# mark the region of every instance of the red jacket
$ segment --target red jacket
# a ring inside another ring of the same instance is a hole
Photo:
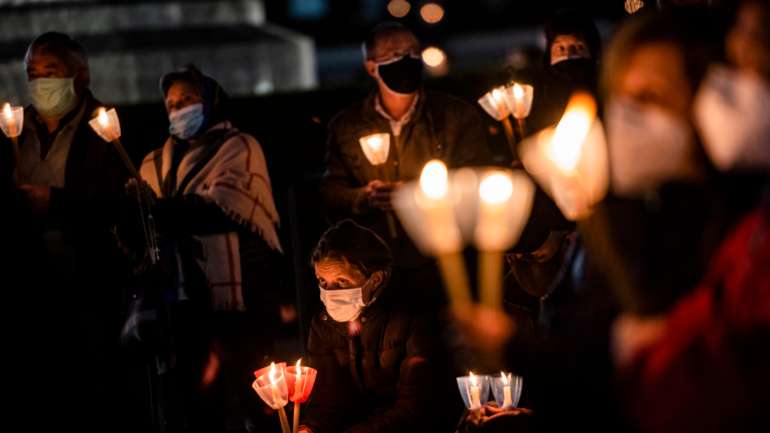
[[[730,234],[717,251],[707,275],[698,288],[681,300],[669,314],[664,337],[641,352],[629,368],[620,373],[631,416],[643,432],[671,432],[770,431],[770,207],[764,206],[748,214]]]

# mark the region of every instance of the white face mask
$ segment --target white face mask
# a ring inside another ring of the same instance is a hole
[[[626,99],[616,99],[609,102],[606,112],[609,155],[610,159],[611,187],[614,193],[620,196],[639,196],[667,181],[689,177],[695,172],[694,144],[692,132],[687,123],[659,108],[644,106]]]
[[[695,99],[694,110],[696,126],[702,135],[706,152],[716,167],[724,171],[743,168],[751,168],[770,169],[770,121],[767,116],[770,111],[770,86],[759,77],[724,67],[715,67],[710,70]]]
[[[28,82],[28,88],[32,104],[39,114],[48,117],[56,117],[64,115],[77,105],[77,96],[74,87],[74,77],[69,78],[38,78]]]
[[[363,300],[363,291],[361,287],[349,289],[327,290],[320,288],[320,298],[325,306],[328,313],[336,322],[347,322],[355,320],[359,317],[362,308],[366,306]]]

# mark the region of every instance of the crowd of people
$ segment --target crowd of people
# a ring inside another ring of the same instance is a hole
[[[544,185],[536,190],[532,212],[518,243],[505,255],[504,308],[448,306],[437,264],[418,249],[395,217],[392,196],[407,182],[416,180],[427,161],[440,158],[449,168],[499,165],[527,169],[515,154],[495,155],[478,108],[463,99],[425,88],[419,38],[403,24],[389,21],[376,26],[362,42],[363,67],[375,85],[367,96],[336,115],[328,125],[325,168],[319,191],[328,228],[307,260],[317,280],[321,306],[310,322],[303,362],[318,370],[314,393],[302,413],[298,432],[548,432],[570,428],[638,432],[745,432],[770,430],[770,117],[770,1],[743,0],[729,10],[701,5],[646,11],[621,22],[605,47],[591,18],[573,10],[556,12],[545,24],[546,48],[537,73],[512,71],[509,78],[532,77],[536,95],[528,125],[532,132],[557,123],[571,95],[582,90],[597,100],[607,139],[610,191],[579,221],[566,219]],[[27,426],[87,431],[236,432],[277,430],[278,424],[250,388],[252,372],[270,362],[274,342],[264,330],[296,319],[295,292],[283,283],[290,271],[277,229],[280,222],[264,153],[256,138],[232,125],[225,89],[193,65],[160,76],[160,92],[168,117],[168,137],[135,168],[88,125],[102,105],[89,89],[90,72],[84,47],[68,35],[49,31],[31,41],[24,60],[30,99],[20,137],[0,137],[0,176],[7,244],[8,314],[9,395]],[[464,412],[455,379],[472,368],[512,371],[525,379],[520,409],[504,410],[492,404]],[[390,154],[383,165],[371,165],[361,147],[359,138],[382,132],[390,135]]]

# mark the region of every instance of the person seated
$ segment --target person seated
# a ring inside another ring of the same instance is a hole
[[[314,393],[298,431],[307,433],[358,432],[401,432],[424,431],[429,426],[432,383],[430,345],[422,320],[392,300],[390,288],[392,260],[390,249],[378,235],[350,220],[343,220],[324,233],[312,255],[312,264],[319,282],[320,298],[324,306],[312,320],[308,344],[309,362],[318,372]]]

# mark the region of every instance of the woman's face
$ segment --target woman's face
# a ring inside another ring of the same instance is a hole
[[[181,81],[177,81],[171,85],[166,95],[165,102],[167,113],[169,114],[186,107],[198,103],[202,103],[202,98],[199,89],[189,83]]]
[[[314,265],[316,277],[319,283],[319,287],[325,290],[338,290],[362,287],[367,279],[365,275],[349,262],[345,261],[327,259],[318,262]]]
[[[693,90],[686,73],[685,65],[680,48],[671,43],[662,41],[645,44],[639,47],[630,56],[627,63],[613,82],[612,91],[612,96],[628,98],[642,105],[652,105],[662,109],[684,120],[689,120],[690,107],[693,97]]]

